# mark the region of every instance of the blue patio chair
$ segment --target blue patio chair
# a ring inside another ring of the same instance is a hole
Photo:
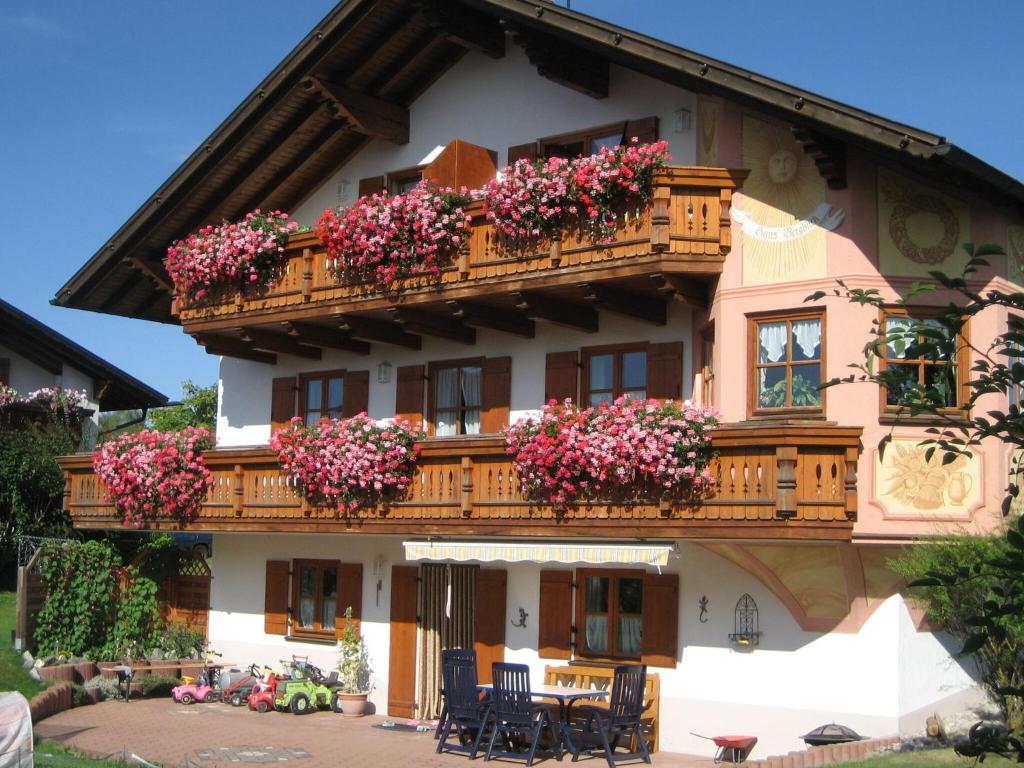
[[[482,697],[478,686],[475,651],[471,649],[449,649],[442,652],[442,686],[443,705],[435,737],[439,740],[436,752],[450,751],[467,752],[471,760],[475,758],[485,733],[491,710],[490,698]],[[449,741],[454,731],[455,743]]]
[[[496,662],[492,667],[493,694],[493,726],[485,760],[501,757],[513,759],[525,759],[526,766],[532,765],[542,735],[546,728],[551,738],[556,758],[561,759],[561,736],[556,723],[551,719],[548,707],[532,702],[528,665]],[[495,751],[495,745],[500,735],[505,749]],[[528,743],[528,751],[524,753],[517,748]]]
[[[620,665],[615,668],[612,689],[607,708],[590,706],[581,709],[587,713],[583,729],[583,739],[588,742],[596,741],[602,746],[609,768],[615,768],[617,762],[642,758],[645,763],[650,764],[651,759],[647,743],[642,730],[641,721],[645,708],[644,700],[646,684],[646,665]],[[636,745],[638,751],[622,753],[614,752],[622,738]],[[579,752],[573,754],[573,763],[578,759]]]

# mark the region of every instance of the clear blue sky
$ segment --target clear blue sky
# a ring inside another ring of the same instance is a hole
[[[52,307],[47,303],[60,285],[96,250],[331,7],[331,0],[2,0],[0,12],[0,296],[174,398],[182,378],[209,384],[217,378],[217,363],[176,327]],[[1019,50],[1024,28],[1024,2],[979,0],[969,4],[953,0],[826,2],[805,0],[706,2],[675,0],[571,0],[573,8],[941,135],[1017,178],[1024,179],[1024,156],[1019,139],[1024,116],[1024,79]]]

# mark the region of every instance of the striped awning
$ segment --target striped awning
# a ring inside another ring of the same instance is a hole
[[[674,545],[653,545],[634,543],[560,543],[453,541],[407,541],[403,543],[406,559],[412,561],[467,561],[490,562],[499,561],[510,562],[614,564],[636,564],[654,566],[666,566]]]

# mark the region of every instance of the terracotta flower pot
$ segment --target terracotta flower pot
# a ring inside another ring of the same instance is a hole
[[[344,693],[338,692],[337,697],[340,704],[341,712],[344,716],[353,717],[362,717],[367,713],[368,703],[368,692],[358,693]]]

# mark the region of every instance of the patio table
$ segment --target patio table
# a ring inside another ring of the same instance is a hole
[[[589,700],[605,698],[609,695],[609,691],[605,690],[588,689],[554,685],[543,685],[537,688],[531,688],[531,697],[553,699],[558,702],[560,731],[562,743],[569,752],[576,757],[580,751],[573,741],[570,726],[572,707],[577,700]],[[480,684],[479,689],[491,692],[494,687],[490,684]]]

